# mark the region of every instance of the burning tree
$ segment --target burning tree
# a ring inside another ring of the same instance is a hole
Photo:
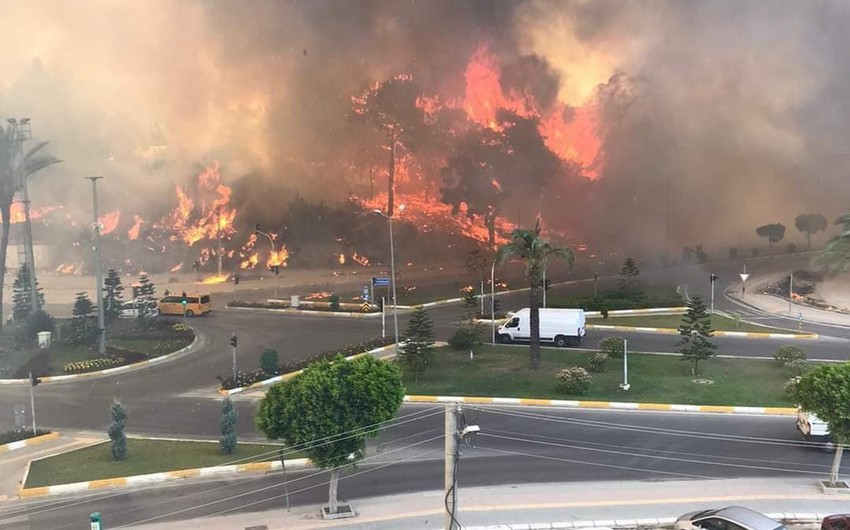
[[[488,243],[491,248],[495,243],[496,221],[508,197],[520,189],[526,194],[536,194],[560,171],[561,161],[547,146],[539,130],[539,119],[532,117],[522,117],[513,112],[502,109],[497,114],[498,124],[491,128],[477,128],[466,133],[459,141],[456,150],[458,154],[449,160],[442,172],[442,200],[453,207],[454,214],[463,211],[470,217],[477,215],[481,216],[488,231]]]
[[[0,236],[0,329],[3,323],[2,312],[2,295],[5,279],[7,250],[9,241],[11,218],[11,210],[15,194],[21,190],[24,179],[45,168],[61,162],[58,158],[45,154],[38,154],[49,142],[39,142],[19,158],[18,151],[22,141],[18,138],[19,130],[11,125],[6,128],[0,127],[0,217],[2,221],[2,236]]]
[[[370,121],[377,129],[386,135],[385,149],[389,151],[388,176],[387,215],[393,215],[396,184],[397,150],[400,147],[410,150],[415,148],[418,137],[422,135],[426,129],[425,114],[421,107],[417,104],[420,98],[421,91],[409,75],[401,75],[389,80],[374,84],[362,94],[352,98],[354,117]]]

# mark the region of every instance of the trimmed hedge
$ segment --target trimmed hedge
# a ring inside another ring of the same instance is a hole
[[[564,298],[558,298],[552,297],[548,306],[556,308],[581,308],[588,311],[639,309],[661,307],[680,307],[685,305],[683,298],[673,287],[649,287],[629,298],[623,298],[621,293],[616,291],[603,293],[599,293],[598,297],[588,296],[580,296]]]
[[[10,431],[0,432],[0,445],[7,444],[43,435],[49,434],[53,431],[38,428],[35,434],[30,430],[25,430],[19,431]]]
[[[111,357],[107,358],[97,358],[88,360],[72,362],[65,364],[62,371],[66,374],[77,374],[101,370],[107,369],[127,364],[126,360],[121,357]]]
[[[366,352],[374,349],[392,344],[394,339],[390,337],[384,337],[349,345],[334,349],[328,350],[299,361],[289,361],[280,365],[279,373],[288,373],[298,371],[315,362],[327,359],[332,359],[339,355],[347,357]],[[222,389],[227,390],[244,387],[275,376],[277,374],[270,374],[261,369],[257,369],[249,372],[238,371],[235,379],[231,376],[220,375],[216,377]]]

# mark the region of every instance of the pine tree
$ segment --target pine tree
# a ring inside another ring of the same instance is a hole
[[[221,416],[219,422],[221,436],[219,440],[221,453],[230,455],[234,453],[237,443],[235,427],[238,416],[237,412],[234,407],[231,399],[227,396],[222,403]]]
[[[639,269],[634,259],[629,256],[625,261],[619,275],[621,276],[618,280],[621,293],[628,298],[634,291],[636,287],[637,278],[640,274]]]
[[[115,269],[109,269],[107,275],[104,281],[103,291],[104,315],[107,320],[114,320],[120,316],[123,296],[122,293],[124,289],[120,276]]]
[[[127,453],[126,435],[123,435],[127,417],[126,410],[120,402],[116,399],[111,406],[111,414],[112,422],[108,430],[108,434],[111,441],[111,453],[114,460],[125,460]]]
[[[680,351],[683,360],[692,362],[692,375],[698,375],[698,361],[708,359],[715,355],[716,345],[709,340],[713,335],[714,331],[711,326],[711,318],[703,301],[700,296],[694,296],[688,303],[688,309],[678,330],[681,336]]]
[[[144,298],[154,299],[156,295],[155,296],[156,289],[154,284],[149,277],[147,273],[143,272],[140,274],[139,281],[140,286],[139,291],[139,296],[146,297]]]
[[[418,381],[418,376],[428,367],[432,360],[434,352],[435,336],[433,322],[423,307],[419,306],[411,315],[404,338],[404,345],[399,351],[399,361],[404,368],[413,374],[414,382]]]
[[[12,320],[19,321],[25,320],[31,314],[32,310],[30,280],[29,268],[27,264],[22,264],[19,268],[13,284],[12,304]],[[44,294],[36,279],[36,289],[39,309],[44,306]]]
[[[78,344],[85,343],[92,339],[96,332],[96,325],[94,315],[96,309],[86,292],[77,292],[72,314],[73,315],[72,326],[73,333],[71,341]]]
[[[471,323],[474,321],[477,316],[480,309],[480,303],[478,297],[476,296],[474,288],[467,287],[462,290],[463,294],[462,302],[462,306],[464,313],[465,320]]]

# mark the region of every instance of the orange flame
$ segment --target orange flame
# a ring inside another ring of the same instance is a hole
[[[202,279],[201,284],[214,284],[223,283],[227,281],[229,277],[228,275],[213,275],[215,276],[210,276]]]
[[[278,250],[271,252],[267,261],[266,262],[266,266],[270,268],[274,266],[278,266],[285,267],[289,256],[289,252],[285,245]]]
[[[346,261],[345,256],[344,254],[340,253],[338,256],[338,262],[340,265],[344,265]]]
[[[242,261],[241,266],[240,264],[241,269],[252,269],[256,266],[259,261],[258,253],[253,253],[246,259]]]
[[[63,263],[55,269],[57,273],[64,274],[82,274],[82,263],[76,264],[65,264]]]
[[[303,297],[304,300],[317,300],[325,298],[329,298],[332,294],[332,293],[325,291],[317,292],[311,293]]]
[[[100,235],[106,235],[114,231],[117,227],[119,223],[120,219],[120,211],[116,210],[99,216],[98,221],[101,226]]]
[[[13,202],[10,209],[10,224],[23,223],[25,220],[24,204],[20,202]],[[64,208],[61,206],[47,206],[39,208],[30,208],[30,217],[31,221],[36,220],[43,217],[49,213]]]
[[[134,223],[132,227],[128,230],[127,235],[130,240],[134,240],[138,239],[140,230],[143,223],[143,219],[138,215],[134,215]]]
[[[369,265],[370,261],[367,257],[360,255],[356,252],[352,255],[352,260],[361,265],[362,266],[367,266]]]
[[[177,264],[170,269],[170,272],[176,272],[181,270],[183,266],[182,262]]]

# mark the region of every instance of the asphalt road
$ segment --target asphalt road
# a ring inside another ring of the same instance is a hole
[[[831,454],[800,442],[792,418],[605,411],[466,407],[465,418],[483,429],[471,447],[463,447],[459,472],[460,487],[469,486],[599,480],[656,480],[751,477],[822,476],[828,472]],[[279,508],[285,505],[284,478],[280,472],[264,476],[245,476],[231,480],[183,481],[175,485],[126,491],[106,491],[88,495],[35,500],[0,509],[0,518],[25,516],[30,529],[78,528],[92,511],[101,511],[110,528],[145,522],[189,519],[208,515]],[[355,500],[361,497],[441,489],[443,477],[443,407],[420,405],[404,407],[395,427],[387,428],[370,447],[367,461],[344,473],[339,488],[340,499]],[[327,474],[309,470],[287,473],[287,485],[292,505],[317,504],[327,500]]]

